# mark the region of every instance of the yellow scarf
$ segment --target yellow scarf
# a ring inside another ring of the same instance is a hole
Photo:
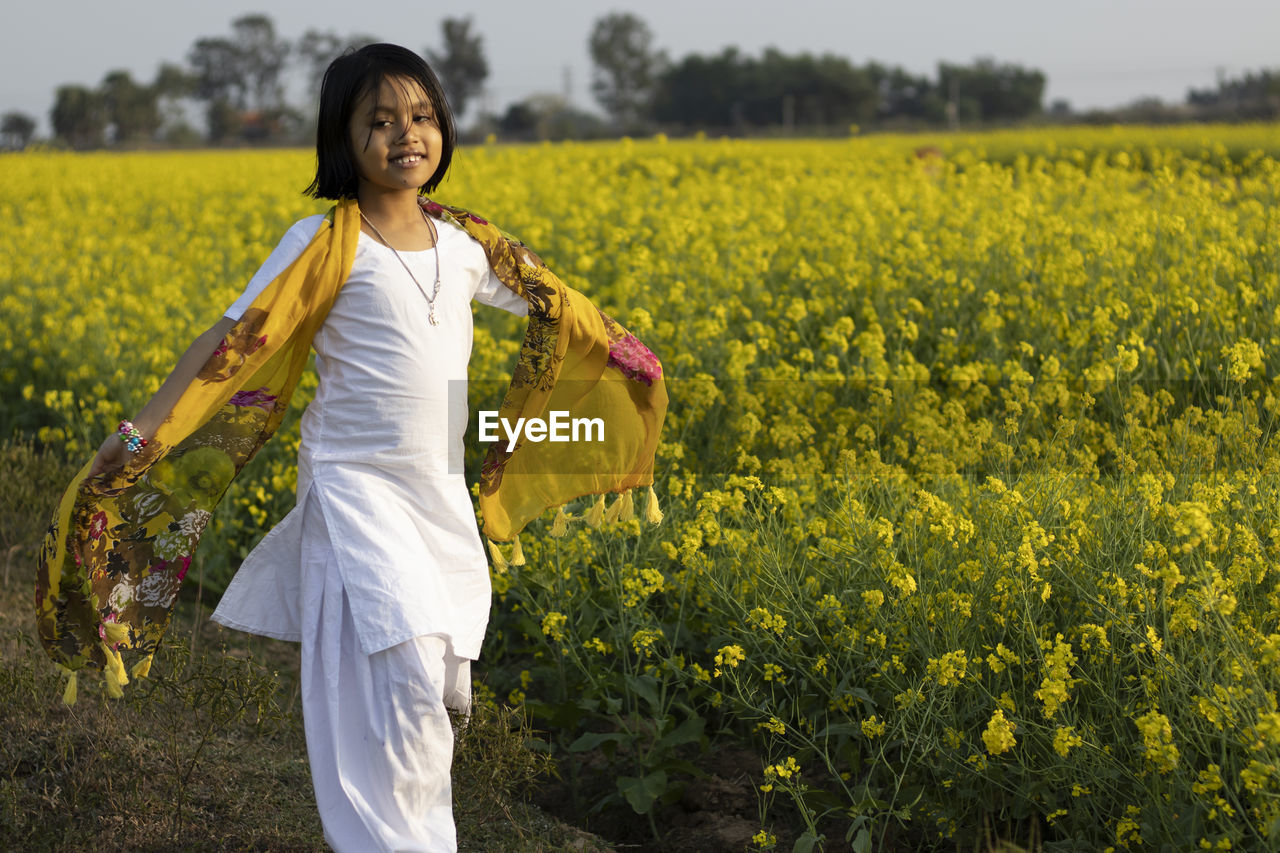
[[[337,203],[303,253],[256,298],[197,375],[144,448],[115,473],[88,480],[89,462],[72,481],[58,507],[39,554],[36,585],[38,629],[47,652],[69,676],[64,700],[75,701],[75,672],[86,666],[104,669],[109,693],[117,697],[128,680],[120,651],[129,649],[142,656],[131,672],[143,676],[170,620],[175,599],[203,529],[230,482],[279,425],[306,364],[312,341],[351,270],[360,230],[359,206],[350,200]],[[644,345],[577,291],[564,285],[529,248],[473,213],[422,200],[428,215],[456,223],[481,244],[497,277],[529,304],[529,324],[513,377],[499,414],[513,424],[520,418],[545,420],[557,410],[603,422],[603,440],[591,444],[521,441],[508,453],[505,438],[491,446],[481,474],[480,503],[486,537],[507,542],[540,513],[580,496],[624,491],[615,507],[631,507],[630,487],[652,485],[654,456],[667,402],[661,364]],[[659,518],[650,489],[650,521]]]

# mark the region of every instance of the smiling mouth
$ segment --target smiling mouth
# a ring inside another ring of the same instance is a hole
[[[395,164],[403,166],[410,166],[417,165],[425,159],[422,155],[416,154],[409,154],[393,158],[389,161]]]

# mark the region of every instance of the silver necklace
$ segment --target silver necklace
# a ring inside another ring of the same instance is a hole
[[[419,209],[432,234],[435,265],[435,279],[432,294],[429,296],[400,254],[383,236],[373,223],[365,215],[362,210],[360,214],[365,223],[372,229],[381,242],[393,252],[420,291],[427,300],[429,308],[429,321],[433,326],[439,324],[435,308],[435,300],[438,295],[440,286],[440,266],[438,252],[438,238],[436,228],[421,206]]]

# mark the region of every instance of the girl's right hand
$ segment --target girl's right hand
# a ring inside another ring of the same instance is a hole
[[[99,449],[94,459],[92,468],[89,476],[94,477],[119,470],[126,460],[127,451],[123,442],[117,435],[111,434],[104,442]]]

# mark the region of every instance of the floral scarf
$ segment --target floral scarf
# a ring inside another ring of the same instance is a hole
[[[90,462],[76,475],[60,502],[39,552],[36,586],[37,623],[46,651],[69,676],[64,700],[75,702],[75,672],[87,666],[104,670],[109,694],[118,697],[128,680],[121,651],[138,656],[132,675],[143,676],[164,633],[202,531],[229,484],[280,424],[308,358],[311,343],[350,272],[360,231],[359,206],[349,199],[334,206],[304,252],[262,292],[231,329],[147,444],[117,472],[89,479]],[[505,440],[491,446],[481,473],[480,502],[486,537],[507,542],[540,513],[580,496],[623,492],[617,504],[631,506],[630,488],[652,485],[654,457],[667,402],[661,366],[650,350],[578,292],[564,285],[525,245],[473,213],[423,200],[424,210],[432,217],[456,223],[481,244],[499,280],[529,304],[528,329],[500,415],[513,423],[561,410],[602,419],[605,439],[591,447],[591,465],[582,464],[581,445],[523,441],[508,452]]]

